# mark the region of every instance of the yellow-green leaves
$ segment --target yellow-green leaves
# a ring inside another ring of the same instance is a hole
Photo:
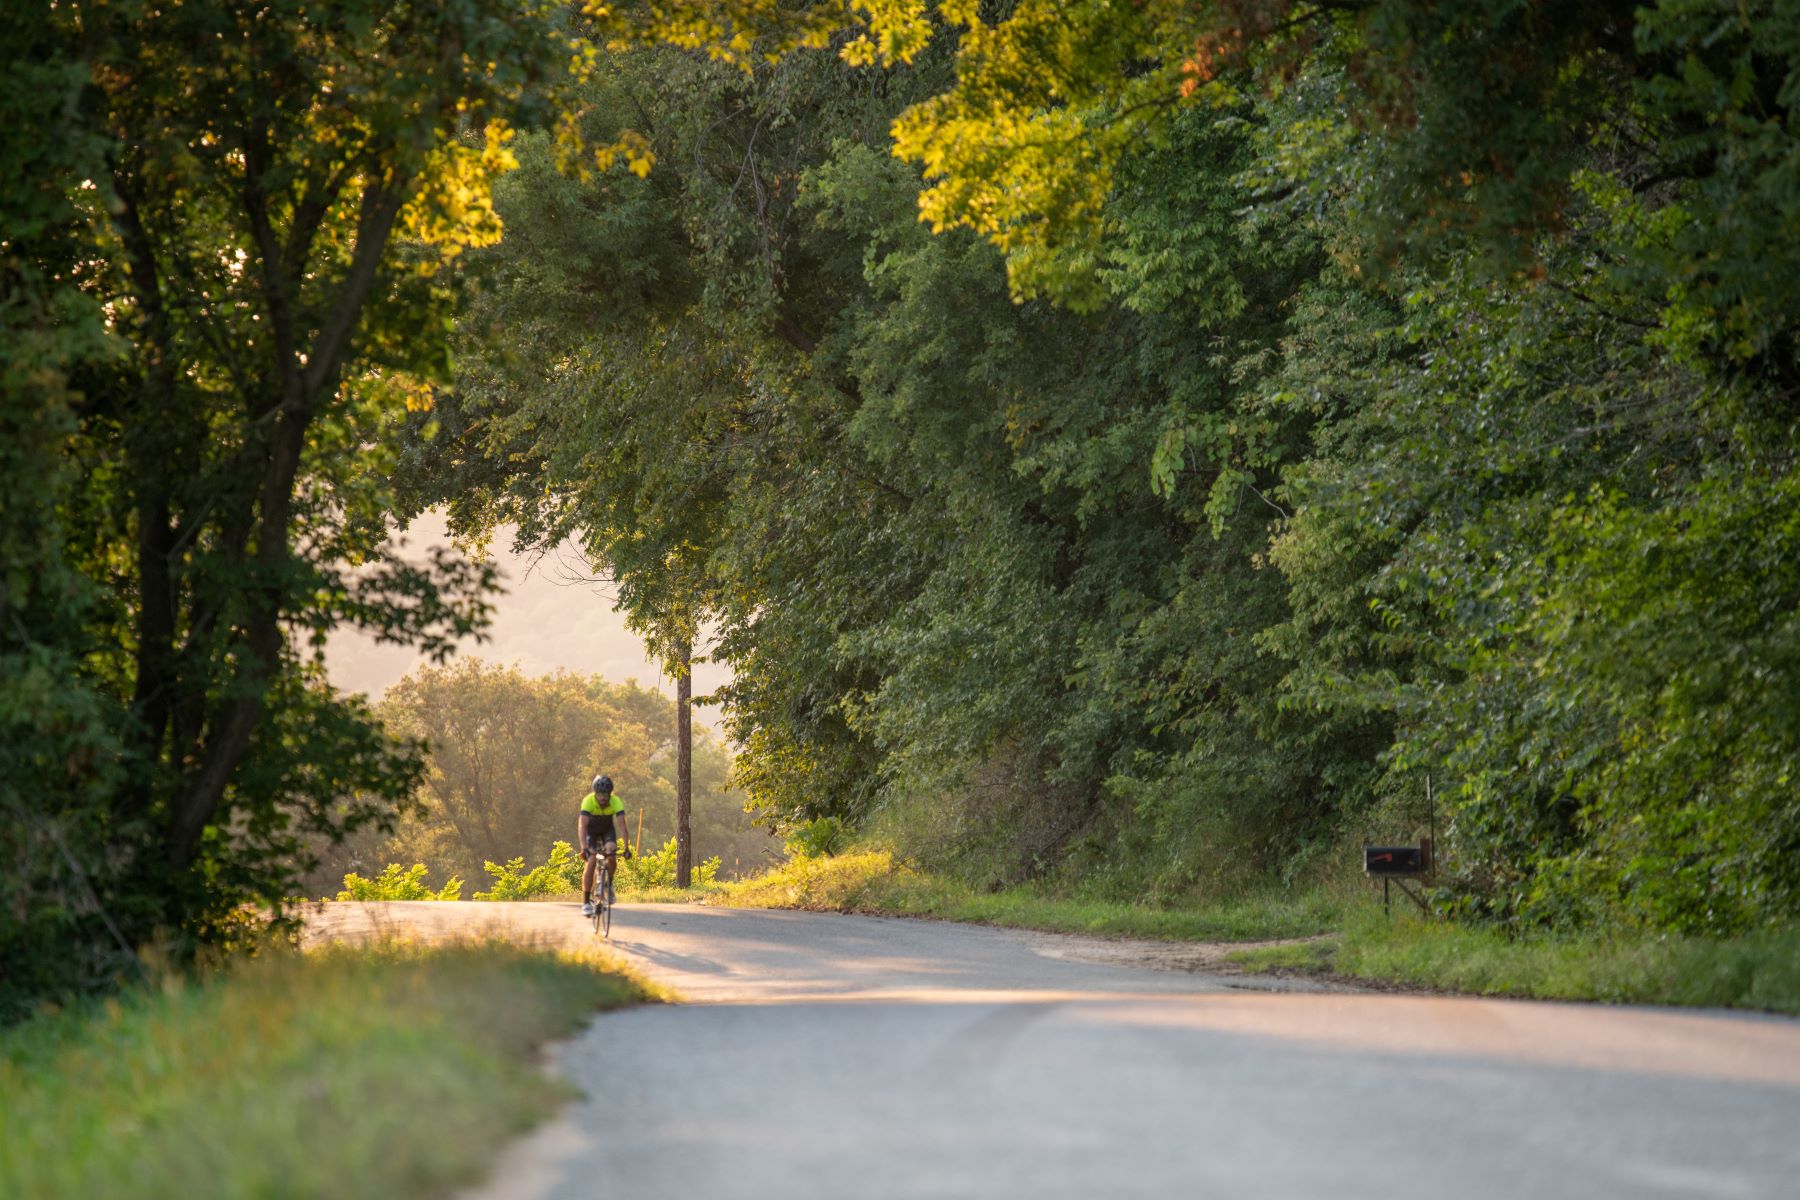
[[[855,0],[852,7],[861,12],[867,30],[847,43],[839,53],[844,61],[856,67],[877,62],[884,66],[911,62],[930,42],[933,32],[926,5],[919,0]],[[954,20],[950,10],[961,5],[943,4],[939,11],[946,20]]]
[[[437,249],[440,263],[454,258],[466,249],[498,243],[503,228],[493,205],[493,185],[498,176],[519,165],[510,147],[515,131],[500,117],[486,124],[479,147],[459,141],[448,141],[431,154],[421,174],[420,183],[401,215],[401,228],[412,240]],[[421,271],[437,265],[427,258],[421,262]]]
[[[846,10],[829,4],[797,5],[776,0],[672,0],[663,4],[617,6],[590,2],[582,8],[596,39],[614,51],[662,44],[692,51],[748,70],[760,63],[773,62],[794,50],[823,49],[846,24]]]
[[[960,25],[956,87],[905,112],[893,125],[894,154],[920,164],[930,185],[920,198],[921,217],[936,231],[960,227],[973,230],[1007,254],[1010,284],[1017,299],[1046,295],[1081,310],[1098,307],[1106,294],[1094,276],[1107,222],[1105,208],[1122,155],[1156,134],[1169,109],[1178,104],[1214,100],[1228,92],[1217,80],[1197,89],[1183,76],[1184,48],[1192,42],[1191,16],[1185,6],[1167,3],[1121,6],[1098,0],[1065,3],[1025,0],[1002,22],[989,26],[971,3],[944,7],[944,18]]]
[[[625,130],[613,142],[596,148],[594,155],[595,164],[603,172],[622,162],[631,173],[641,178],[647,177],[655,162],[655,155],[647,138],[633,130]]]

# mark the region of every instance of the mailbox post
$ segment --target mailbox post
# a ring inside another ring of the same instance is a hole
[[[1366,877],[1381,879],[1384,911],[1391,915],[1390,887],[1396,886],[1425,913],[1430,913],[1421,893],[1408,884],[1408,880],[1428,878],[1432,873],[1433,841],[1424,837],[1418,845],[1402,846],[1386,846],[1364,845],[1364,868]]]
[[[1430,914],[1421,892],[1408,884],[1407,880],[1432,878],[1434,874],[1435,806],[1431,777],[1426,775],[1425,786],[1430,825],[1430,836],[1422,838],[1417,845],[1389,846],[1363,845],[1365,877],[1382,880],[1383,911],[1391,916],[1390,887],[1397,886],[1423,913]]]

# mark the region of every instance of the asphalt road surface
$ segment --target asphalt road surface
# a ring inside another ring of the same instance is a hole
[[[556,1121],[516,1144],[473,1200],[601,1200],[612,1195],[703,1198],[1068,1197],[1800,1197],[1800,1021],[1749,1015],[1298,989],[1281,981],[1120,965],[1155,949],[920,921],[626,904],[613,924],[614,948],[690,1001],[604,1015],[557,1053],[555,1066],[587,1093]],[[314,925],[320,936],[359,936],[377,927],[436,937],[498,926],[516,937],[588,945],[594,938],[572,905],[427,904],[330,905]]]

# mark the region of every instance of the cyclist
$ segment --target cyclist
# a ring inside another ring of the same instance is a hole
[[[615,826],[615,819],[623,823],[624,803],[614,792],[613,782],[608,776],[600,775],[593,779],[591,794],[584,796],[578,812],[578,842],[585,865],[582,878],[583,916],[592,916],[594,912],[593,889],[599,861],[603,856],[610,878],[616,871],[616,850],[622,831]],[[606,898],[607,903],[616,903],[616,892],[609,883]]]

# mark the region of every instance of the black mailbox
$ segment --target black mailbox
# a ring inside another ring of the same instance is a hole
[[[1364,846],[1365,872],[1368,876],[1403,877],[1413,877],[1425,875],[1428,871],[1427,852],[1423,846]]]

